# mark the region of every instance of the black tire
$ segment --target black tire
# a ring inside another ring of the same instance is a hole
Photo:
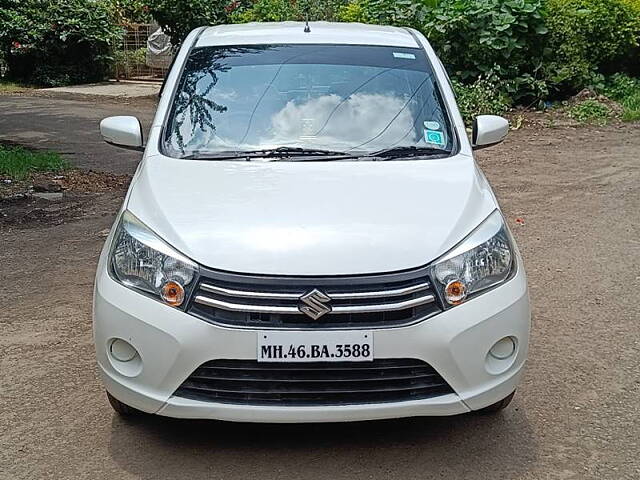
[[[493,404],[481,409],[477,411],[477,413],[486,415],[490,414],[494,414],[506,408],[511,402],[515,394],[515,391],[509,395],[501,400]]]
[[[108,400],[114,411],[118,413],[121,417],[130,417],[142,414],[142,412],[120,401],[114,397],[108,392],[106,392]]]

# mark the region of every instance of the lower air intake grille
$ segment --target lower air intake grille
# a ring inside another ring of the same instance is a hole
[[[218,360],[207,362],[197,369],[175,392],[175,396],[202,401],[248,405],[332,405],[397,402],[429,398],[454,392],[444,379],[428,363],[413,359],[379,359],[372,362],[330,362],[285,364],[281,363],[261,363],[251,360]]]

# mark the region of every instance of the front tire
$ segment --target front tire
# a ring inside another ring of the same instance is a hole
[[[501,400],[493,404],[483,408],[476,412],[480,414],[487,415],[494,414],[506,408],[511,402],[515,394],[515,391],[509,395]]]
[[[109,402],[114,411],[123,417],[130,417],[138,415],[142,413],[142,412],[120,401],[114,397],[107,391],[106,394]]]

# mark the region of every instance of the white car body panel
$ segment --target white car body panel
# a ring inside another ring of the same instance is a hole
[[[339,24],[326,22],[312,22],[309,33],[304,31],[304,23],[298,22],[282,22],[280,23],[251,23],[235,25],[223,25],[208,29],[199,37],[196,47],[219,45],[249,45],[272,44],[321,44],[326,43],[352,45],[370,45],[391,46],[415,48],[420,47],[411,34],[405,29],[387,26],[354,24],[343,23]]]
[[[259,275],[326,276],[387,273],[424,266],[449,251],[499,207],[490,186],[478,168],[446,72],[424,36],[410,29],[354,24],[311,23],[311,33],[303,33],[304,23],[287,22],[278,24],[254,24],[200,28],[190,33],[177,55],[174,68],[169,73],[148,138],[146,150],[123,205],[166,242],[193,261],[211,269]],[[164,156],[159,149],[160,137],[184,60],[193,46],[265,44],[272,43],[323,43],[422,47],[431,61],[457,140],[456,155],[442,159],[376,162],[347,161],[329,162],[255,162],[179,160]],[[464,413],[491,405],[513,393],[522,374],[528,350],[530,315],[526,276],[516,247],[516,273],[505,283],[464,303],[408,326],[375,329],[375,358],[408,358],[426,361],[445,379],[455,393],[420,400],[391,403],[309,406],[238,405],[193,400],[172,395],[184,380],[204,362],[219,359],[255,360],[258,329],[223,326],[208,322],[123,286],[110,276],[107,266],[113,231],[106,241],[98,266],[94,296],[94,337],[98,364],[106,389],[118,400],[145,412],[174,417],[260,422],[320,422],[366,420],[425,415],[450,415]],[[115,339],[124,339],[136,348],[141,362],[138,369],[124,369],[110,358],[109,345]],[[513,337],[518,347],[500,371],[488,365],[488,350],[503,337]]]
[[[145,412],[183,418],[204,418],[235,421],[266,422],[322,422],[368,420],[414,416],[435,416],[459,414],[482,408],[503,398],[514,390],[521,376],[527,355],[530,315],[525,271],[520,268],[514,278],[496,290],[417,324],[398,328],[380,329],[375,331],[376,358],[406,357],[424,360],[435,368],[457,393],[418,401],[383,404],[306,407],[248,406],[203,402],[176,397],[171,395],[191,372],[206,361],[219,358],[255,359],[258,329],[241,329],[212,325],[190,315],[143,296],[117,283],[107,274],[105,266],[106,256],[103,252],[98,269],[94,305],[94,317],[109,320],[94,322],[94,337],[101,376],[108,390],[120,400]],[[140,352],[143,366],[139,374],[130,376],[118,368],[108,354],[108,343],[114,338],[124,338]],[[493,344],[505,335],[518,339],[517,351],[500,373],[493,372],[487,365],[487,353]]]
[[[397,271],[424,265],[437,258],[455,245],[496,208],[490,191],[475,173],[475,164],[471,158],[459,155],[454,158],[389,162],[255,162],[178,160],[159,156],[148,160],[137,178],[127,208],[176,249],[202,265],[222,270],[279,275],[341,275]],[[380,253],[394,251],[392,257]]]

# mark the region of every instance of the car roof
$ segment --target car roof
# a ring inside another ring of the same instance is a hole
[[[305,32],[305,22],[281,22],[279,23],[252,23],[228,25],[222,25],[206,28],[198,39],[196,47],[223,45],[296,44],[342,44],[388,46],[416,48],[421,47],[408,30],[397,27],[351,23],[309,22],[310,32]]]

